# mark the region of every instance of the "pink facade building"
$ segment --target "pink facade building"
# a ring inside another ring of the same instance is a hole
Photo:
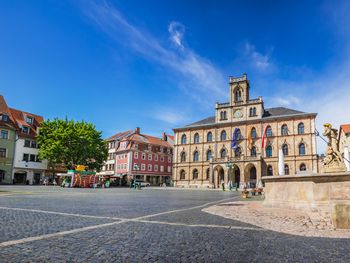
[[[136,128],[136,130],[129,136],[124,137],[120,142],[115,154],[115,163],[116,173],[122,180],[123,184],[130,182],[135,176],[137,180],[142,180],[153,185],[160,185],[164,183],[169,184],[171,179],[172,172],[173,144],[173,136],[167,135],[163,133],[161,138],[151,136],[140,133],[140,128]]]

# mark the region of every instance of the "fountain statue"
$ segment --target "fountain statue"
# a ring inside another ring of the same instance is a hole
[[[328,145],[326,151],[326,156],[323,162],[324,166],[324,173],[341,172],[345,172],[346,170],[345,164],[342,157],[341,153],[339,152],[339,148],[338,133],[337,129],[332,128],[332,124],[324,124],[324,129],[323,136],[326,136],[328,139]]]

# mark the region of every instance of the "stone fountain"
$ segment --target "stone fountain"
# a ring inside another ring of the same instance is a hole
[[[297,209],[312,213],[316,213],[323,219],[331,224],[336,228],[350,229],[350,173],[347,169],[342,156],[339,151],[338,132],[329,124],[325,124],[323,134],[328,140],[328,145],[326,151],[326,155],[323,162],[323,169],[322,173],[314,173],[297,175],[281,176],[267,176],[262,178],[265,184],[265,196],[264,205],[284,208]]]

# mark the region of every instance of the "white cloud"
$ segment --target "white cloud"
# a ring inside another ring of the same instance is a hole
[[[294,107],[298,107],[301,102],[301,100],[297,97],[293,95],[286,95],[282,97],[275,97],[271,99],[272,101],[272,105],[277,106]]]
[[[247,59],[249,64],[253,66],[256,70],[264,71],[273,67],[270,56],[272,51],[272,50],[265,54],[261,53],[257,51],[255,46],[247,42],[245,45],[244,56],[245,54],[245,59]]]
[[[167,110],[163,110],[153,113],[155,118],[159,120],[173,125],[177,125],[178,124],[188,120],[185,118],[185,114],[178,112],[174,112]]]

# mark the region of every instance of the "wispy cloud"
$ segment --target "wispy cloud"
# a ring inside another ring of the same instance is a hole
[[[143,58],[168,68],[176,74],[180,74],[179,82],[179,86],[195,99],[201,101],[205,101],[212,106],[217,98],[221,98],[226,95],[227,84],[221,71],[216,68],[209,60],[201,56],[186,46],[184,44],[185,27],[179,22],[173,21],[168,25],[169,37],[173,45],[167,45],[145,30],[138,27],[132,24],[114,7],[110,3],[106,2],[98,3],[92,2],[87,6],[84,5],[85,12],[89,18],[93,21],[105,32],[118,43],[124,45],[140,54]]]
[[[287,95],[283,97],[275,97],[271,99],[272,103],[272,105],[277,106],[283,106],[288,107],[295,106],[299,106],[301,102],[300,98],[297,97],[293,95]]]
[[[167,109],[163,109],[165,110],[162,110],[154,112],[154,117],[158,120],[165,122],[169,124],[176,125],[180,123],[185,123],[183,122],[188,121],[185,114],[178,111],[171,111]]]
[[[183,41],[183,39],[185,31],[185,27],[179,22],[173,21],[169,24],[168,29],[168,30],[170,34],[170,40],[178,47],[182,49],[184,48]]]
[[[272,49],[271,49],[265,54],[258,52],[255,46],[248,42],[245,45],[244,52],[244,56],[253,68],[258,69],[256,70],[264,71],[272,69],[274,66],[271,60],[271,57]]]

